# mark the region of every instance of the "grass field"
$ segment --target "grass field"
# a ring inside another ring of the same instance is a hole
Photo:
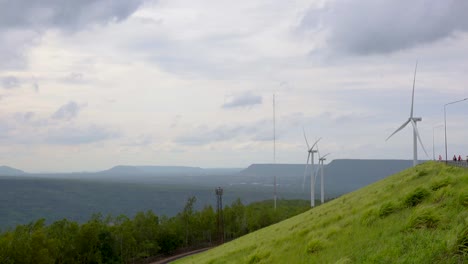
[[[468,169],[450,167],[434,162],[429,162],[410,169],[406,170],[354,192],[345,195],[292,218],[250,234],[203,253],[182,259],[175,263],[468,263]]]

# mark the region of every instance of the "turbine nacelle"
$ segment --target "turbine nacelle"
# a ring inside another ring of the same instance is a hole
[[[412,117],[414,118],[410,118],[415,122],[423,121],[422,120],[422,118],[420,117]]]

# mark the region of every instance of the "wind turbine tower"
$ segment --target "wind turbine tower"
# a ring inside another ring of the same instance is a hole
[[[327,157],[330,153],[327,154],[319,158],[319,163],[321,175],[321,204],[323,204],[325,199],[324,182],[324,164],[323,164],[326,159],[326,155]]]
[[[303,130],[304,134],[304,138],[306,142],[307,146],[308,154],[306,163],[305,167],[303,183],[303,188],[304,190],[305,178],[309,162],[309,158],[311,162],[311,207],[315,207],[315,189],[314,160],[314,154],[318,152],[318,146],[317,145],[320,140],[321,138],[315,141],[315,143],[310,148],[305,132],[304,128]],[[313,149],[315,148],[316,145],[317,149]]]
[[[427,151],[425,149],[419,134],[417,127],[417,122],[423,121],[421,117],[414,117],[413,115],[414,101],[415,81],[417,68],[418,63],[416,61],[413,84],[412,97],[410,113],[408,120],[404,123],[385,140],[387,141],[395,134],[401,130],[409,123],[411,123],[413,127],[413,166],[416,166],[418,161],[417,154],[417,142],[419,139],[419,142],[423,150],[428,157]]]

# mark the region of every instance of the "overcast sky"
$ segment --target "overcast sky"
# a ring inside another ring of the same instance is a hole
[[[115,165],[180,165],[210,167],[244,167],[254,163],[269,163],[273,161],[272,94],[276,93],[277,163],[304,163],[307,156],[302,127],[306,130],[310,142],[321,136],[320,152],[331,152],[330,159],[349,158],[412,159],[412,130],[409,126],[385,142],[386,138],[409,118],[414,67],[418,59],[414,108],[415,116],[424,118],[417,124],[429,157],[419,148],[419,157],[432,158],[432,142],[434,130],[436,156],[444,153],[443,105],[447,103],[468,97],[468,4],[465,0],[434,1],[430,0],[277,1],[265,0],[248,1],[110,0],[31,1],[26,0],[0,0],[0,165],[8,165],[31,172],[58,171],[92,171],[106,169]],[[447,106],[447,130],[449,155],[468,155],[468,101]]]

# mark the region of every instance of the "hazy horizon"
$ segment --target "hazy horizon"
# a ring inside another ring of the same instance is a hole
[[[242,167],[228,167],[224,166],[214,167],[188,166],[182,164],[176,165],[144,164],[140,165],[128,164],[116,164],[110,167],[100,169],[96,170],[88,170],[85,168],[79,171],[26,171],[21,168],[0,164],[0,169],[5,166],[13,169],[17,169],[22,171],[28,174],[72,174],[91,173],[89,174],[104,172],[120,167],[134,167],[139,168],[143,167],[166,168],[164,167],[173,168],[189,168],[207,170],[243,170],[248,168],[254,165],[272,165],[276,166],[289,165],[294,165],[305,166],[305,163],[270,163],[251,163],[246,166]],[[341,159],[333,159],[324,161],[324,165],[328,165],[334,161],[405,161],[412,162],[412,159],[350,159],[345,158]],[[428,161],[429,160],[419,160],[420,163]],[[0,176],[2,176],[1,173],[0,171]]]

